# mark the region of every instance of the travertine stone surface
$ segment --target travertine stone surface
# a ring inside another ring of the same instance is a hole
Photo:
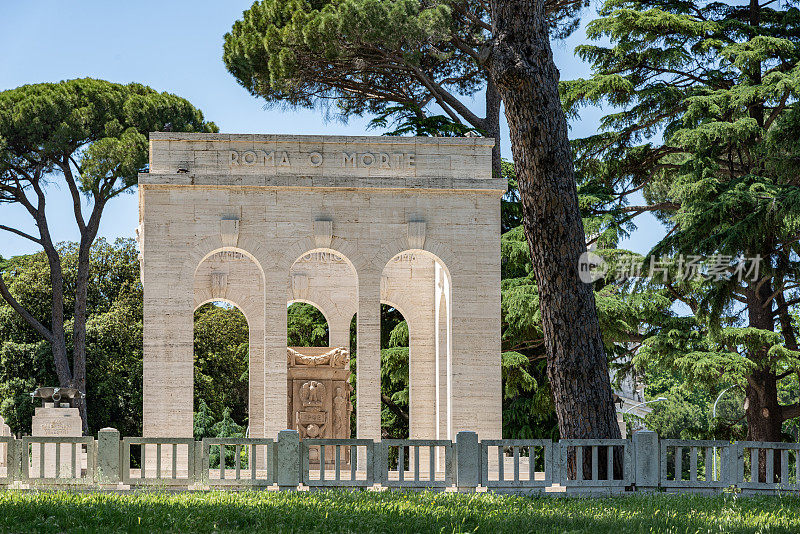
[[[396,306],[408,321],[410,336],[410,437],[453,439],[459,430],[476,431],[481,439],[501,437],[500,328],[500,197],[507,187],[503,180],[490,178],[491,140],[479,138],[344,137],[214,134],[152,133],[150,143],[150,172],[139,176],[140,223],[138,228],[144,296],[144,436],[192,436],[193,310],[209,300],[225,300],[241,308],[250,325],[250,435],[273,437],[287,425],[286,305],[295,301],[317,305],[328,321],[331,347],[349,347],[349,324],[357,311],[357,437],[380,439],[380,303]]]
[[[32,427],[31,436],[38,437],[82,437],[82,423],[78,408],[66,407],[57,407],[52,403],[48,403],[44,406],[35,408],[35,413],[32,419]],[[63,478],[71,478],[72,466],[72,444],[60,444],[59,476]],[[56,477],[56,443],[44,444],[44,477]],[[32,477],[39,477],[40,457],[42,445],[34,443],[31,446],[31,456],[30,473]],[[77,476],[80,476],[80,469],[86,469],[87,456],[80,447],[76,447],[77,454],[76,463]]]

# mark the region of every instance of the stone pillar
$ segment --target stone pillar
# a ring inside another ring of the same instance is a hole
[[[350,350],[350,327],[352,316],[346,317],[339,315],[331,317],[328,325],[329,329],[329,347],[334,348],[341,347]]]
[[[169,437],[189,438],[193,436],[194,382],[194,360],[193,353],[194,309],[193,280],[171,279],[181,273],[177,268],[172,273],[168,268],[164,271],[144,270],[143,360],[143,436],[160,438]],[[144,467],[147,473],[156,473],[156,445],[142,445],[146,450],[146,463]],[[172,447],[166,447],[161,456],[162,469],[172,469]],[[189,463],[186,455],[179,454],[175,464],[179,474],[188,473]]]
[[[410,313],[414,319],[409,321],[409,439],[436,439],[436,366],[435,325],[433,308],[428,301]],[[419,450],[420,473],[427,473],[430,469],[429,448],[424,447]],[[409,460],[409,468],[414,471],[413,456]],[[432,285],[428,289],[432,294],[433,290]]]
[[[358,273],[357,351],[356,410],[356,430],[358,439],[371,439],[380,441],[381,433],[380,361],[380,272],[367,271]],[[359,457],[359,464],[363,461]]]
[[[480,484],[480,455],[481,453],[477,434],[474,432],[462,431],[457,434],[456,439],[456,449],[455,453],[456,467],[456,485],[459,492],[474,492],[476,487]]]
[[[660,460],[659,441],[657,433],[647,430],[643,430],[633,434],[632,439],[634,449],[635,475],[635,482],[637,491],[654,491],[659,487],[660,473]]]
[[[621,438],[626,440],[627,436],[627,426],[624,420],[624,414],[621,412],[617,412],[617,423],[620,430]]]
[[[451,285],[451,297],[450,308],[452,329],[450,354],[451,366],[450,404],[451,408],[451,435],[463,430],[477,431],[480,439],[500,439],[502,435],[502,387],[501,383],[500,262],[499,244],[495,241],[474,242],[475,253],[462,255],[457,269],[450,265]],[[486,207],[488,213],[495,208]]]
[[[451,373],[450,364],[451,366],[450,350],[451,342],[450,337],[449,284],[446,273],[439,263],[435,261],[435,296],[434,307],[435,329],[435,346],[436,420],[436,439],[451,440],[450,401]],[[439,451],[437,461],[437,469],[441,470],[445,468],[445,457]]]
[[[166,282],[160,280],[149,283],[150,275],[146,270],[144,287],[143,354],[143,437],[193,437],[193,390],[194,380],[193,335],[194,325],[193,321],[194,303],[191,282],[175,280]],[[170,288],[167,295],[150,288],[161,288],[165,286]],[[155,459],[155,448],[152,456],[147,456]],[[152,278],[158,278],[154,272]]]
[[[436,439],[450,439],[450,412],[449,399],[450,377],[450,335],[448,301],[446,292],[450,287],[443,278],[443,273],[437,263],[437,280],[435,316],[436,322],[435,332],[436,354],[435,366],[436,370]]]
[[[275,439],[279,431],[287,429],[287,414],[288,410],[287,389],[287,315],[286,292],[288,272],[273,271],[266,274],[265,321],[267,330],[264,337],[265,343],[265,362],[264,407],[266,416],[265,429],[266,437]]]
[[[104,484],[116,484],[121,481],[120,460],[120,432],[113,428],[103,428],[98,432],[97,449],[97,470],[96,475],[99,483]]]
[[[266,435],[265,422],[265,404],[264,400],[265,386],[264,329],[262,314],[258,314],[258,317],[252,324],[248,323],[249,332],[248,347],[249,356],[248,369],[248,389],[249,393],[248,414],[249,438],[275,437]]]
[[[434,302],[433,262],[430,262],[430,276],[425,276],[420,282],[419,291],[420,295],[413,309],[406,312],[412,316],[406,318],[409,325],[409,399],[410,439],[435,439],[437,423],[436,396],[436,344]],[[427,457],[420,460],[427,461]]]
[[[276,452],[277,460],[275,464],[276,468],[275,476],[277,484],[281,490],[286,490],[291,491],[296,490],[300,482],[300,455],[299,436],[297,431],[291,430],[282,430],[277,434]]]

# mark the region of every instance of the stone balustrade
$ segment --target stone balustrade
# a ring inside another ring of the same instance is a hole
[[[105,490],[169,488],[191,490],[217,488],[238,489],[311,490],[319,488],[440,490],[445,491],[485,491],[553,496],[630,494],[636,492],[769,494],[795,492],[800,488],[800,445],[785,443],[737,442],[697,440],[660,440],[655,432],[641,431],[626,440],[480,440],[475,432],[459,432],[456,441],[434,440],[300,439],[296,430],[280,431],[276,440],[257,438],[209,438],[199,442],[189,438],[121,438],[117,429],[101,429],[96,440],[91,437],[0,438],[4,446],[0,460],[0,487],[23,489],[84,487]],[[61,466],[62,458],[46,458],[47,453],[58,454],[65,446],[73,452],[67,460],[70,467],[51,474],[40,468],[45,461]],[[332,455],[333,461],[309,462],[309,449],[315,447]],[[32,445],[58,444],[40,448],[44,455],[32,455]],[[76,461],[80,453],[87,457],[86,464]]]

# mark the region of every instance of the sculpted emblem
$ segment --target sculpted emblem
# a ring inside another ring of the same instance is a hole
[[[316,408],[318,409],[322,407],[325,396],[325,386],[320,382],[311,380],[303,384],[300,391],[300,397],[303,408]]]

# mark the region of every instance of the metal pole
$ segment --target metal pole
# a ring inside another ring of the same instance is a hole
[[[668,399],[665,397],[659,397],[657,398],[652,400],[639,403],[627,409],[623,412],[623,415],[628,413],[635,408],[649,404],[649,403],[653,403],[658,402],[665,401]],[[646,424],[644,428],[646,431]]]

